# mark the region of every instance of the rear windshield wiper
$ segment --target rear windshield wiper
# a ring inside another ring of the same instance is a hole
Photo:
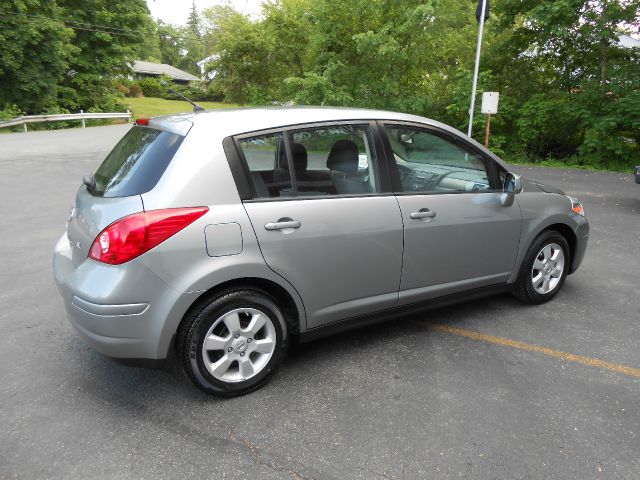
[[[96,184],[95,178],[93,174],[88,174],[83,177],[83,183],[87,188],[87,190],[91,193],[95,192]]]

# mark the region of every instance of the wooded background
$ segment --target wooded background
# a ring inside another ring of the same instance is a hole
[[[207,69],[216,74],[202,85],[202,95],[247,105],[298,104],[348,106],[387,109],[428,116],[466,131],[477,30],[475,15],[477,0],[283,0],[264,3],[262,18],[252,19],[225,5],[198,13],[194,7],[185,27],[153,21],[143,0],[0,0],[0,117],[11,117],[21,113],[122,110],[128,64],[135,59],[158,61],[198,74],[197,61],[211,56]],[[640,33],[640,0],[495,0],[491,2],[491,16],[486,25],[478,91],[500,91],[500,113],[493,118],[491,148],[508,161],[552,161],[564,164],[623,170],[640,163],[640,49],[620,46],[619,35]],[[482,139],[485,119],[478,105],[473,136]]]

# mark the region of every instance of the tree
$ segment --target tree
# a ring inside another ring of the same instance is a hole
[[[207,40],[212,46],[212,53],[214,57],[208,66],[208,70],[215,72],[214,87],[222,91],[227,101],[242,103],[268,103],[276,99],[272,95],[278,77],[273,73],[280,68],[272,57],[273,51],[277,46],[273,44],[272,39],[265,30],[263,22],[254,22],[231,7],[227,6],[216,6],[204,11],[204,16],[207,23]]]
[[[176,66],[199,76],[200,72],[197,62],[204,58],[204,47],[202,39],[202,31],[201,20],[195,5],[195,1],[193,1],[191,10],[187,22],[186,28],[182,29],[183,35],[185,38],[185,48],[183,57],[181,62]]]
[[[172,25],[158,20],[156,24],[159,46],[161,63],[177,66],[182,62],[183,56],[183,52],[186,51],[186,42],[180,30]]]
[[[0,0],[0,9],[4,12],[0,18],[0,110],[4,110],[13,105],[19,110],[32,114],[45,112],[55,107],[59,82],[64,78],[73,56],[78,53],[78,48],[70,43],[73,33],[60,19],[62,12],[54,0]]]
[[[194,38],[201,38],[201,23],[200,18],[196,9],[195,0],[192,1],[192,6],[187,22],[187,27],[190,32]]]
[[[113,92],[113,82],[116,75],[129,73],[133,61],[139,58],[143,43],[140,38],[152,31],[151,19],[144,0],[57,0],[64,18],[69,20],[74,29],[73,44],[79,49],[70,64],[69,74],[61,82],[60,105],[73,111],[82,108],[86,110],[92,107],[113,108],[117,105],[117,97]]]
[[[600,165],[629,164],[639,157],[637,140],[640,127],[640,109],[630,107],[638,104],[638,92],[640,85],[640,53],[621,47],[618,42],[620,33],[626,28],[638,28],[640,0],[551,0],[533,1],[507,0],[497,6],[501,13],[501,28],[512,31],[512,37],[502,45],[502,64],[509,62],[511,68],[502,68],[502,79],[510,94],[520,98],[522,107],[516,121],[519,138],[526,149],[542,156],[577,156],[580,162]],[[527,74],[531,79],[522,81]]]
[[[640,0],[505,0],[501,6],[503,27],[513,27],[514,33],[510,43],[510,50],[515,56],[527,54],[541,67],[546,67],[554,84],[565,90],[577,87],[587,82],[607,85],[611,79],[610,63],[620,59],[620,54],[624,55],[618,44],[621,26],[638,24],[639,19]]]
[[[442,87],[451,71],[471,59],[474,52],[459,48],[460,44],[472,43],[474,36],[473,4],[468,4],[462,10],[454,0],[410,1],[400,3],[390,0],[278,0],[263,5],[263,20],[253,21],[227,6],[206,10],[207,32],[218,58],[211,64],[217,75],[215,80],[230,99],[246,102],[258,98],[263,102],[293,102],[307,104],[353,105],[381,108],[391,108],[420,113],[433,113],[436,105],[446,105]]]

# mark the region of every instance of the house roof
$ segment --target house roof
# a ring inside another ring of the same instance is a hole
[[[191,81],[199,81],[199,78],[189,73],[167,64],[161,64],[137,60],[133,62],[133,68],[134,72],[155,75],[166,75],[176,80]]]

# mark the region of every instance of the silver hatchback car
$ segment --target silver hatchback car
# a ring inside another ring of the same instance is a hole
[[[157,363],[175,352],[190,379],[205,392],[228,396],[245,393],[263,385],[281,362],[291,341],[305,341],[426,308],[509,290],[525,302],[542,303],[552,298],[582,262],[590,229],[582,205],[555,188],[525,180],[509,172],[505,163],[478,143],[446,125],[420,117],[392,112],[330,108],[270,108],[201,112],[139,120],[92,175],[85,177],[68,219],[67,229],[54,248],[54,274],[73,326],[97,351],[126,362]]]

